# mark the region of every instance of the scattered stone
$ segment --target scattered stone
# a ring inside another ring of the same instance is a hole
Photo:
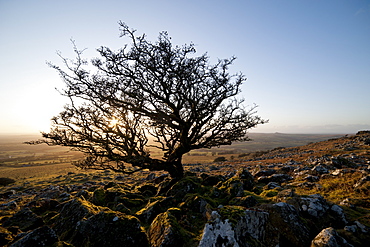
[[[318,182],[319,181],[319,177],[318,176],[308,175],[303,179],[309,182]]]
[[[362,224],[358,221],[356,221],[355,220],[354,225],[349,226],[345,226],[345,228],[344,229],[348,231],[357,232],[358,229],[360,229],[362,233],[368,233],[370,230],[370,228]]]
[[[284,199],[292,197],[296,195],[293,189],[286,189],[279,191],[277,194],[277,196],[278,200],[282,198]]]
[[[336,168],[341,169],[344,167],[356,167],[357,165],[350,160],[347,159],[341,156],[336,156],[338,157],[333,157],[331,160],[332,165]],[[356,157],[352,157],[352,159],[356,159]]]
[[[345,224],[349,223],[348,222],[344,213],[344,210],[339,206],[335,204],[333,205],[332,205],[330,209],[334,212],[339,219]]]
[[[358,228],[357,225],[353,225],[349,226],[345,226],[344,229],[346,231],[354,233],[357,232]]]
[[[340,205],[345,206],[352,208],[355,208],[355,206],[352,202],[351,204],[351,199],[349,198],[347,198],[340,202]]]
[[[276,170],[272,169],[265,170],[259,169],[255,169],[257,170],[253,171],[252,175],[255,177],[270,176],[274,174],[275,172],[276,174]]]
[[[265,190],[269,190],[274,189],[281,188],[280,184],[276,182],[270,182],[265,186],[264,187]]]
[[[151,173],[144,179],[147,180],[154,180],[156,178],[156,174],[155,173]]]
[[[314,194],[316,195],[311,195],[305,198],[301,198],[302,205],[301,206],[301,211],[306,212],[313,217],[318,218],[323,216],[327,211],[330,207],[326,200],[320,195],[318,194]]]
[[[237,177],[242,181],[244,190],[246,190],[251,191],[253,188],[255,184],[253,175],[245,168],[241,169],[240,169],[237,174]]]
[[[227,179],[223,176],[219,175],[209,175],[204,173],[203,172],[201,176],[203,180],[202,183],[202,185],[207,186],[214,186],[218,184],[219,182],[223,182]]]
[[[370,150],[363,145],[365,140],[362,136],[347,137],[346,142],[339,138],[336,149],[342,154],[335,156],[322,154],[326,149],[318,149],[312,143],[312,150],[303,150],[299,147],[279,149],[263,153],[258,158],[252,159],[253,166],[247,161],[240,163],[225,162],[221,164],[191,164],[184,166],[187,176],[175,183],[169,179],[168,174],[160,175],[156,172],[145,171],[137,177],[124,175],[116,178],[111,172],[99,172],[96,176],[77,173],[59,176],[57,180],[53,179],[52,185],[40,189],[41,183],[33,187],[31,183],[25,183],[17,187],[4,187],[0,194],[0,246],[38,246],[32,243],[33,239],[51,239],[49,245],[62,247],[73,246],[142,246],[260,246],[352,246],[367,246],[370,240],[367,216],[363,216],[362,210],[370,205],[366,196],[370,187]],[[325,179],[343,179],[347,176],[354,177],[363,174],[354,187],[355,192],[361,192],[364,196],[360,198],[355,194],[336,205],[326,200],[320,195],[301,196],[294,191],[309,188],[327,193]],[[350,214],[346,215],[341,206],[351,207]],[[349,148],[357,148],[356,152],[342,152]],[[253,167],[258,167],[252,172],[254,176],[247,170]],[[335,239],[337,245],[332,245],[331,239]],[[339,237],[340,233],[348,242]],[[321,156],[315,155],[319,150]],[[317,234],[323,229],[321,236]],[[280,159],[273,161],[265,159]],[[366,139],[370,137],[366,132]]]
[[[294,178],[287,174],[274,174],[272,175],[267,177],[265,176],[260,177],[256,180],[260,183],[264,183],[268,184],[270,182],[276,182],[281,184],[281,183],[289,181],[293,179]]]
[[[349,244],[345,239],[338,235],[337,231],[334,228],[331,227],[324,229],[314,238],[311,243],[311,247],[353,247],[353,245]]]
[[[268,227],[269,213],[262,211],[250,209],[244,210],[244,215],[239,219],[235,225],[235,229],[236,239],[242,247],[244,242],[252,244],[256,242],[265,244],[273,242],[277,239],[276,238],[268,235]]]
[[[320,175],[329,173],[329,170],[325,167],[322,165],[317,165],[310,170],[316,174]]]
[[[354,185],[354,188],[359,188],[366,184],[370,181],[370,175],[367,175],[363,177]]]

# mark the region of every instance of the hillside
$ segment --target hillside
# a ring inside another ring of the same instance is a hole
[[[158,172],[144,171],[133,176],[121,175],[106,171],[95,172],[85,171],[71,171],[40,177],[34,176],[21,179],[1,178],[0,197],[0,246],[121,246],[123,242],[127,246],[367,246],[370,239],[370,132],[364,131],[353,135],[292,147],[280,145],[269,151],[234,154],[233,160],[217,163],[192,163],[185,166],[188,175],[166,191],[162,190],[169,181],[167,176]]]

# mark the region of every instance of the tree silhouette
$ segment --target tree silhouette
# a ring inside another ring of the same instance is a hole
[[[82,58],[82,51],[73,46],[77,57],[72,61],[61,56],[64,68],[48,63],[51,67],[57,70],[67,86],[61,93],[71,101],[60,114],[52,119],[53,123],[49,133],[42,133],[44,139],[34,142],[66,146],[86,153],[84,160],[73,163],[80,168],[105,169],[126,173],[130,173],[145,169],[167,171],[175,181],[183,176],[182,156],[192,150],[230,144],[235,141],[247,141],[247,130],[266,121],[255,115],[255,106],[247,109],[243,104],[243,100],[237,98],[241,85],[246,79],[242,73],[230,75],[228,71],[236,57],[220,60],[212,66],[206,53],[196,57],[194,45],[173,46],[167,32],[161,32],[158,39],[155,43],[148,41],[145,35],[136,36],[136,30],[130,29],[124,22],[119,22],[121,36],[129,39],[131,43],[116,51],[103,47],[97,49],[101,57],[90,60],[95,72],[87,71],[88,62]],[[163,158],[152,158],[148,148],[158,148],[163,153]]]

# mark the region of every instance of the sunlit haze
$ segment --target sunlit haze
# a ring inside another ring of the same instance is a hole
[[[146,1],[106,0],[102,1],[82,0],[76,1],[0,0],[0,134],[38,133],[49,129],[52,117],[57,115],[68,101],[56,89],[63,89],[63,83],[57,72],[47,66],[46,61],[61,64],[57,51],[70,58],[74,56],[70,39],[74,40],[80,49],[87,48],[85,55],[89,59],[98,56],[96,49],[103,45],[117,50],[128,40],[119,38],[118,21],[123,21],[133,28],[137,29],[139,34],[146,33],[149,40],[155,41],[160,31],[168,31],[174,44],[194,43],[199,55],[207,52],[213,62],[220,58],[228,58],[235,55],[237,59],[231,68],[232,72],[243,72],[248,79],[242,87],[242,95],[248,105],[258,104],[258,115],[265,119],[269,119],[269,123],[256,128],[251,132],[316,133],[351,133],[370,128],[370,0],[348,0],[306,1],[302,0],[262,1],[246,0],[210,1]]]

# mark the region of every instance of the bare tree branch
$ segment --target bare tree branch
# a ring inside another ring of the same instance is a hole
[[[74,164],[80,168],[107,169],[126,173],[130,173],[144,169],[168,171],[173,178],[183,177],[182,156],[191,150],[231,144],[232,142],[248,140],[247,135],[248,129],[267,122],[254,114],[256,106],[247,109],[243,104],[243,100],[237,99],[242,84],[246,79],[242,73],[230,74],[229,68],[237,58],[223,59],[212,65],[207,54],[195,56],[196,51],[194,45],[173,46],[167,32],[162,32],[155,43],[148,41],[145,35],[137,36],[136,30],[130,29],[124,22],[120,22],[120,36],[131,41],[116,52],[106,47],[100,47],[97,51],[101,57],[92,59],[91,63],[97,71],[91,72],[85,68],[88,63],[82,56],[84,50],[78,50],[73,40],[73,49],[76,54],[75,60],[66,59],[59,52],[64,68],[49,63],[49,66],[57,70],[67,87],[61,92],[71,101],[60,114],[53,118],[53,124],[49,133],[43,133],[44,139],[29,144],[43,143],[66,146],[85,153],[87,158]],[[162,158],[152,158],[147,148],[153,145],[164,153]],[[149,137],[153,140],[155,144],[149,144]]]

